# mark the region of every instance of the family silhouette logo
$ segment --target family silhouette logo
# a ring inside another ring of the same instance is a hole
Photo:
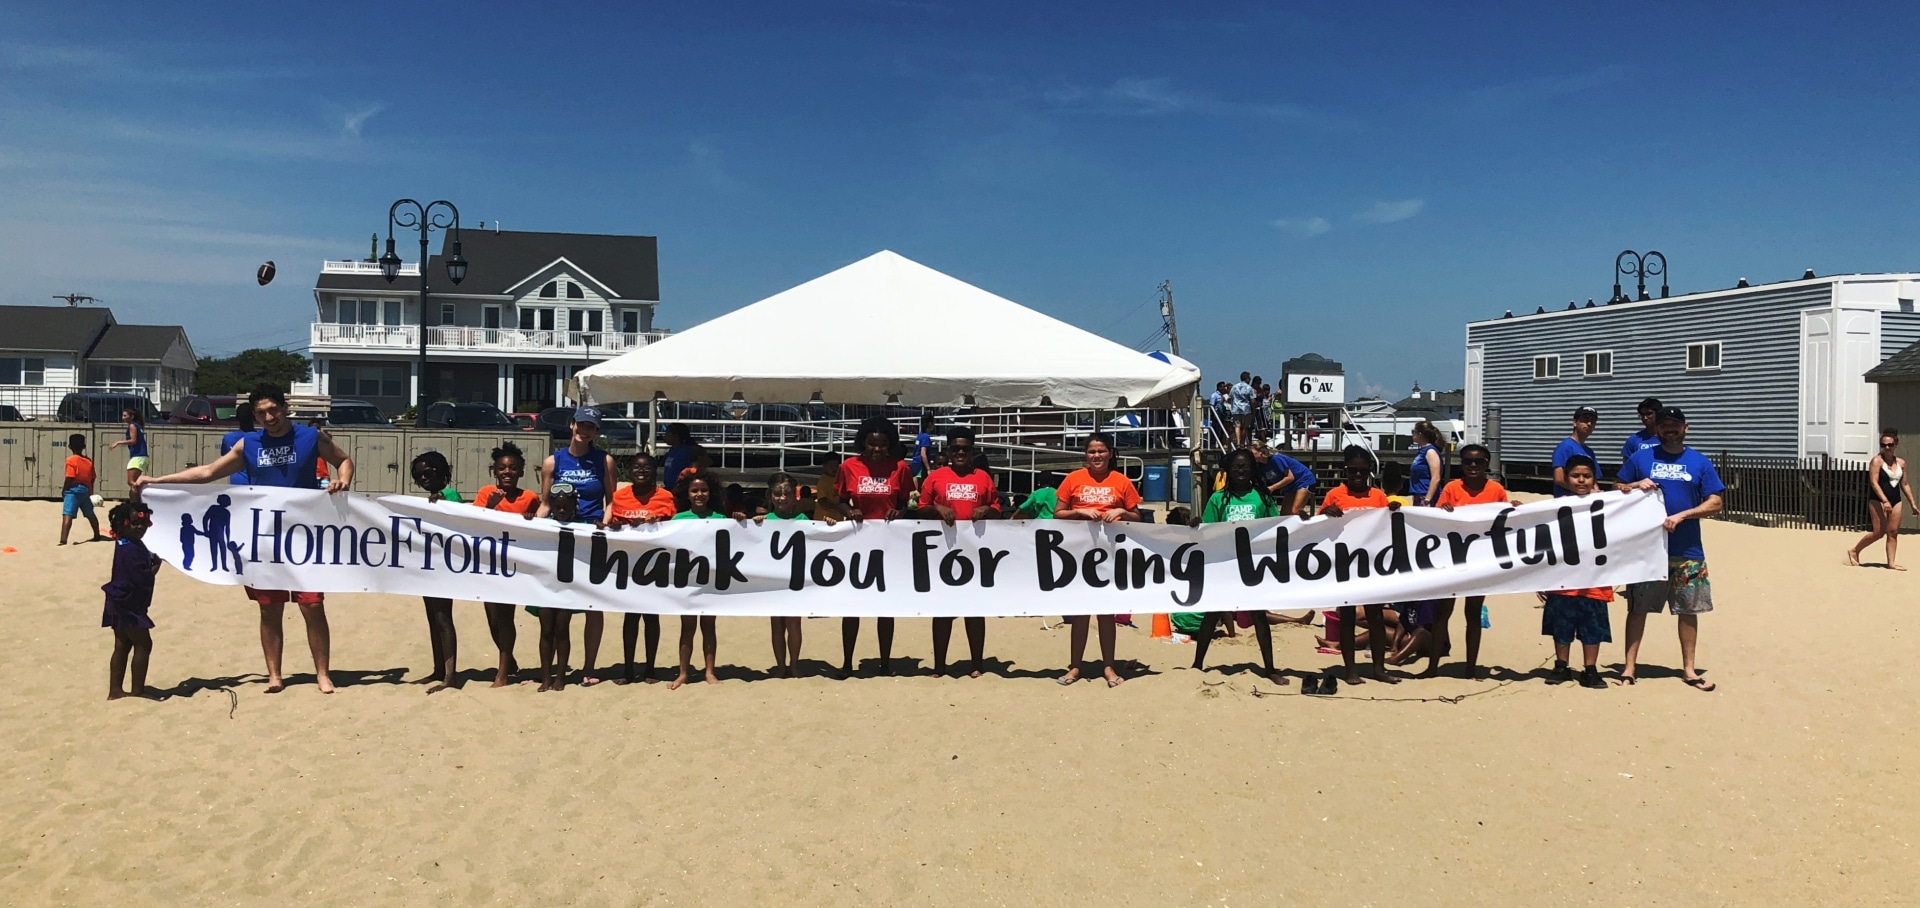
[[[240,552],[240,545],[231,538],[232,517],[230,496],[222,493],[202,514],[199,528],[195,528],[193,516],[189,513],[182,513],[180,521],[181,568],[187,571],[194,570],[199,543],[203,538],[206,543],[201,560],[203,570],[244,574],[244,560]]]

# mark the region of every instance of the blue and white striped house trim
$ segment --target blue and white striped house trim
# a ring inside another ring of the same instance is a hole
[[[1839,275],[1647,300],[1474,321],[1466,325],[1466,437],[1483,441],[1487,408],[1500,409],[1502,460],[1511,464],[1544,464],[1569,431],[1572,412],[1581,405],[1599,408],[1603,419],[1590,443],[1611,467],[1626,436],[1640,428],[1633,408],[1648,395],[1687,410],[1691,445],[1705,452],[1752,456],[1864,458],[1872,453],[1878,427],[1877,396],[1862,374],[1920,337],[1920,274]]]

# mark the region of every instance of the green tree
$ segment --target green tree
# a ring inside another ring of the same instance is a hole
[[[273,382],[285,387],[310,377],[310,360],[299,353],[269,348],[253,348],[230,356],[199,359],[193,390],[201,394],[246,394],[262,382]]]

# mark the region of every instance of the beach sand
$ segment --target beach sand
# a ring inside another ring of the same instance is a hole
[[[419,600],[366,594],[329,597],[337,696],[316,692],[300,619],[288,609],[288,691],[264,696],[256,611],[235,588],[202,585],[166,568],[159,579],[151,684],[175,695],[161,702],[104,701],[110,632],[97,627],[110,543],[56,548],[57,503],[0,501],[0,619],[0,901],[9,904],[851,904],[1181,905],[1378,904],[1912,904],[1920,834],[1920,683],[1903,661],[1916,637],[1919,575],[1841,565],[1853,535],[1709,524],[1705,532],[1719,610],[1703,619],[1701,664],[1720,690],[1704,694],[1680,683],[1673,617],[1651,618],[1639,686],[1595,691],[1541,680],[1551,653],[1531,597],[1496,597],[1483,658],[1496,677],[1345,686],[1335,698],[1304,698],[1239,669],[1258,658],[1249,633],[1212,649],[1224,673],[1187,670],[1192,650],[1122,628],[1119,654],[1143,666],[1122,688],[1052,683],[1066,656],[1067,634],[1026,618],[989,621],[988,651],[1006,671],[976,680],[930,677],[928,622],[900,621],[896,678],[757,680],[772,661],[764,619],[720,621],[724,685],[487,689],[494,655],[478,604],[456,604],[467,687],[431,696],[398,681],[427,671],[427,634]],[[1297,675],[1338,661],[1314,653],[1309,628],[1278,631],[1279,662]],[[806,622],[807,667],[816,673],[839,654],[837,619]],[[521,614],[519,659],[537,665],[535,621]],[[1617,602],[1602,665],[1618,664],[1624,609]],[[677,619],[667,619],[662,657],[671,662]],[[617,617],[601,657],[619,657]],[[860,650],[876,652],[871,621]]]

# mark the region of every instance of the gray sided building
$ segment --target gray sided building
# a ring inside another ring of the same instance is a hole
[[[1920,338],[1920,274],[1855,274],[1805,279],[1657,299],[1507,316],[1469,323],[1466,330],[1465,413],[1468,439],[1485,440],[1489,412],[1498,411],[1501,457],[1511,473],[1550,463],[1553,448],[1568,435],[1573,411],[1580,406],[1595,406],[1603,416],[1591,444],[1610,468],[1626,436],[1640,428],[1634,410],[1648,395],[1686,410],[1690,423],[1689,444],[1707,453],[1773,457],[1831,456],[1863,459],[1874,452],[1880,417],[1878,396],[1864,374]]]

